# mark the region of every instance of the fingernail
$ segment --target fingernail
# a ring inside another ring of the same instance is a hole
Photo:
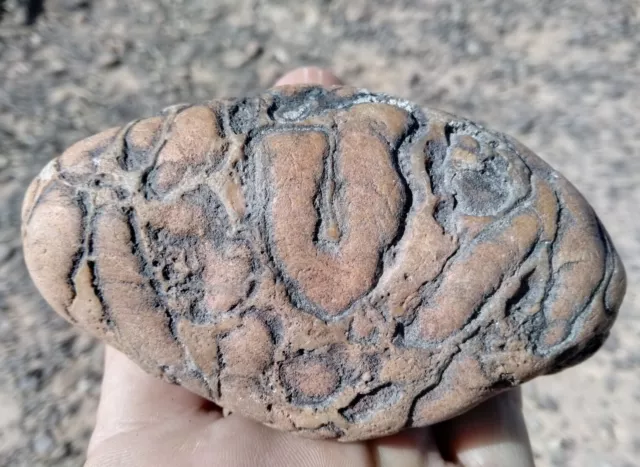
[[[534,461],[523,413],[520,406],[520,395],[515,392],[502,394],[448,423],[453,449],[458,460],[464,467],[482,467],[486,466],[505,467],[534,467]]]
[[[373,442],[373,447],[372,452],[375,459],[375,465],[379,467],[444,467],[444,462],[438,450],[430,428],[419,428],[404,431],[396,435],[381,439]]]
[[[329,70],[313,66],[311,67],[305,67],[296,69],[286,74],[276,82],[275,86],[291,85],[296,84],[315,84],[327,86],[342,84],[341,80]]]

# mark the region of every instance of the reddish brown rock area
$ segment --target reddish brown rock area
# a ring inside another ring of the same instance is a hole
[[[38,288],[57,313],[124,352],[147,371],[188,388],[226,408],[276,428],[345,441],[372,438],[450,418],[506,388],[581,362],[599,349],[613,324],[625,290],[625,272],[610,238],[589,205],[570,183],[514,139],[457,117],[385,95],[348,88],[286,87],[248,98],[169,108],[159,117],[134,122],[79,142],[43,170],[27,192],[23,212],[23,240],[27,265]]]

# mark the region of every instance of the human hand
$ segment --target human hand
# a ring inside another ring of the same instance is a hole
[[[504,393],[449,421],[430,427],[407,430],[394,436],[358,443],[339,443],[334,441],[312,440],[272,429],[235,414],[224,417],[219,407],[184,389],[155,378],[145,373],[120,352],[107,347],[102,392],[95,429],[88,450],[87,467],[164,467],[218,467],[438,467],[453,466],[476,467],[528,467],[534,465],[521,407],[521,399],[519,389]],[[339,84],[339,80],[329,72],[315,68],[304,68],[287,74],[275,85],[311,83],[327,85]]]

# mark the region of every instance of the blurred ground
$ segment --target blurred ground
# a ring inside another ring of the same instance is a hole
[[[640,25],[637,0],[537,0],[486,0],[470,2],[443,0],[300,0],[294,1],[210,0],[50,0],[33,27],[23,26],[25,17],[16,0],[5,0],[6,14],[0,22],[0,466],[81,465],[99,394],[102,349],[96,342],[73,331],[42,302],[30,282],[23,265],[19,233],[19,205],[28,181],[49,160],[78,139],[134,118],[151,114],[170,104],[238,94],[270,85],[279,74],[303,63],[330,66],[347,82],[407,98],[482,121],[492,127],[515,135],[572,180],[596,208],[623,256],[629,277],[628,296],[613,334],[603,350],[585,364],[555,376],[545,377],[525,386],[526,410],[538,466],[618,467],[639,465],[640,447],[640,298],[637,288],[640,277]]]

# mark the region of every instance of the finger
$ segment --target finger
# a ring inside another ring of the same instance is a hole
[[[445,467],[453,464],[446,463],[440,453],[430,427],[407,430],[395,435],[371,442],[371,449],[373,465],[380,467]]]
[[[276,82],[275,86],[291,85],[298,84],[315,84],[327,86],[342,84],[341,80],[330,71],[329,70],[316,67],[305,67],[296,69],[284,75]]]
[[[518,389],[498,395],[466,413],[440,425],[437,429],[442,429],[441,449],[447,453],[446,457],[450,457],[466,467],[479,467],[484,466],[503,467],[530,467],[534,466],[533,456],[522,410],[520,390]]]
[[[90,444],[90,449],[104,440],[119,434],[179,418],[199,416],[206,417],[212,422],[221,417],[219,411],[210,411],[211,403],[183,388],[168,383],[146,373],[119,351],[107,346],[105,353],[105,365],[96,425]]]

